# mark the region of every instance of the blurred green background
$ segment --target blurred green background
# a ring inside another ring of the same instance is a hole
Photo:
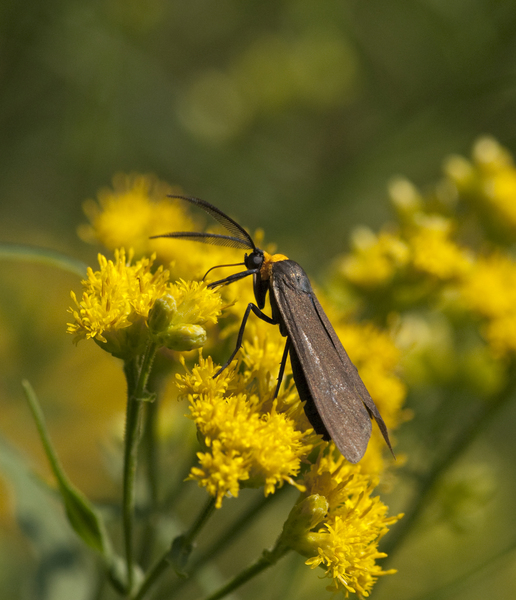
[[[75,226],[81,219],[81,202],[109,182],[116,171],[150,172],[235,214],[247,227],[260,227],[301,263],[312,267],[341,250],[350,227],[359,222],[378,224],[386,217],[385,182],[399,172],[420,183],[435,175],[446,153],[467,151],[477,136],[488,132],[510,147],[515,134],[516,5],[509,0],[331,1],[285,0],[277,2],[126,0],[26,3],[3,0],[0,7],[0,118],[2,123],[0,173],[1,224],[3,237],[31,242],[41,229],[64,246],[76,245]]]
[[[335,254],[346,249],[348,233],[361,222],[376,228],[390,217],[385,185],[392,176],[402,174],[423,186],[437,178],[443,158],[450,152],[467,154],[477,136],[489,133],[514,152],[516,148],[516,3],[510,0],[325,0],[240,1],[232,0],[134,0],[17,2],[2,0],[0,7],[0,234],[2,241],[32,243],[61,250],[92,264],[96,251],[77,239],[76,226],[84,220],[80,204],[110,182],[115,172],[149,172],[221,207],[251,229],[263,227],[268,241],[277,241],[279,250],[300,262],[317,281]],[[77,417],[96,423],[123,408],[123,385],[116,361],[92,358],[96,348],[78,347],[70,365],[70,339],[63,334],[69,288],[78,289],[77,278],[39,267],[2,263],[0,296],[3,426],[20,447],[39,447],[21,400],[19,380],[27,375],[44,397],[51,397],[55,437],[62,436],[64,424]],[[514,505],[505,499],[468,541],[436,529],[417,555],[412,548],[392,566],[400,568],[377,597],[415,598],[452,576],[457,566],[477,565],[485,549],[501,549],[495,538],[501,530],[514,530]],[[516,571],[513,557],[457,593],[456,598],[515,597]],[[15,528],[4,515],[7,533],[0,545],[0,579],[12,597],[19,597],[16,564],[35,559],[33,548],[15,539]],[[77,447],[97,448],[94,428],[65,428],[69,465],[82,475],[84,491],[98,490],[100,474],[88,471],[89,454],[77,456]],[[511,461],[515,455],[512,422],[508,415],[496,435]],[[90,384],[71,408],[67,396],[87,364]],[[91,402],[104,382],[118,377],[112,387],[113,408]]]

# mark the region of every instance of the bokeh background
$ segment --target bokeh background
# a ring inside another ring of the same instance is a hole
[[[221,207],[251,229],[264,228],[267,240],[277,242],[280,251],[299,261],[316,281],[322,281],[334,255],[345,250],[351,229],[362,222],[376,229],[390,216],[385,187],[392,176],[403,174],[423,187],[438,178],[442,161],[450,152],[468,154],[475,138],[490,133],[511,150],[516,151],[516,4],[510,0],[283,0],[258,2],[229,0],[105,0],[25,2],[2,0],[0,8],[0,230],[1,241],[40,245],[60,250],[93,265],[97,249],[80,242],[75,229],[84,220],[81,203],[109,183],[116,172],[149,172]],[[109,495],[109,480],[98,467],[105,452],[98,440],[120,417],[125,394],[118,364],[87,345],[74,348],[64,333],[70,288],[78,289],[78,278],[41,266],[4,262],[0,266],[0,430],[45,470],[38,442],[21,394],[19,380],[28,376],[44,402],[55,441],[69,472],[95,498]],[[394,565],[401,571],[378,590],[378,597],[419,598],[469,564],[478,564],[486,547],[496,554],[498,533],[515,529],[511,466],[516,456],[511,416],[505,414],[478,451],[479,461],[491,452],[505,457],[498,470],[507,487],[472,534],[436,530],[416,552],[409,547]],[[2,533],[0,541],[0,586],[10,598],[27,597],[22,573],[38,567],[38,550],[23,539],[12,516],[15,503],[7,487],[1,487]],[[513,598],[516,591],[516,567],[513,554],[480,572],[477,580],[456,591],[455,598]]]

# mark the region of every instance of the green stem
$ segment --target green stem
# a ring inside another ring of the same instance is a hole
[[[142,600],[150,589],[167,569],[171,566],[170,549],[168,549],[160,559],[150,568],[140,586],[136,591],[134,596],[131,597],[131,600]]]
[[[215,510],[216,501],[216,497],[209,497],[209,498],[199,515],[188,531],[184,536],[185,542],[190,545],[192,545],[195,539],[207,522]]]
[[[262,495],[258,496],[249,506],[222,534],[218,539],[195,558],[188,572],[189,577],[176,580],[171,587],[168,588],[168,593],[173,596],[186,585],[192,582],[192,578],[199,569],[209,560],[215,556],[219,556],[222,551],[240,534],[253,523],[257,516],[267,507],[276,500],[280,498],[287,489],[287,486],[283,486],[273,494],[266,497]]]
[[[144,417],[144,429],[141,442],[146,484],[146,505],[143,510],[147,517],[142,535],[139,541],[139,550],[137,559],[142,568],[146,569],[149,565],[148,560],[152,554],[156,533],[155,518],[158,513],[158,457],[156,439],[156,429],[159,403],[157,399],[152,402],[147,402],[145,407],[146,409]]]
[[[42,410],[33,388],[27,380],[23,380],[22,385],[38,431],[41,440],[52,470],[60,486],[65,488],[72,487],[72,485],[65,473],[55,451],[49,436]]]
[[[412,505],[405,513],[404,517],[389,534],[382,546],[382,551],[389,555],[383,563],[384,567],[388,563],[395,551],[402,543],[411,530],[431,498],[436,485],[442,476],[469,447],[478,436],[487,426],[495,416],[513,397],[516,387],[516,376],[512,375],[506,385],[476,416],[460,433],[453,441],[446,453],[439,457],[425,476],[421,479],[417,496]]]
[[[152,402],[147,403],[146,419],[142,442],[144,446],[144,453],[146,468],[147,487],[148,491],[150,508],[152,512],[156,511],[158,499],[158,456],[156,439],[157,422],[159,403],[156,399]]]
[[[134,583],[133,532],[135,499],[135,481],[141,414],[146,386],[156,349],[156,344],[149,344],[143,356],[139,368],[137,358],[125,362],[124,367],[127,383],[128,391],[124,455],[123,486],[123,520],[127,573],[127,592],[131,593]]]
[[[246,568],[242,571],[225,585],[215,592],[207,597],[205,600],[218,600],[226,596],[268,568],[276,564],[279,559],[289,552],[289,548],[283,545],[277,546],[271,551],[264,551],[261,557],[253,564]]]
[[[174,539],[171,546],[154,565],[148,572],[142,583],[132,598],[132,600],[142,600],[148,591],[167,569],[172,565],[176,566],[176,571],[181,572],[184,568],[193,547],[193,542],[209,519],[215,509],[216,498],[210,497],[195,521],[186,533]]]

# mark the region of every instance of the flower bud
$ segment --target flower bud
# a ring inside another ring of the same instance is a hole
[[[329,504],[327,499],[323,496],[318,494],[314,494],[304,499],[293,507],[285,523],[281,536],[282,543],[303,555],[310,556],[313,552],[313,534],[311,530],[319,525],[323,520],[328,512]]]
[[[170,327],[164,332],[154,338],[167,348],[178,351],[187,351],[202,347],[206,341],[207,337],[206,331],[202,326],[193,324],[181,324]]]
[[[179,322],[184,316],[182,311],[178,311],[176,299],[172,295],[168,294],[155,301],[153,308],[149,312],[148,325],[151,336],[156,343],[167,348],[178,351],[188,351],[201,347],[205,342],[207,338],[206,330],[201,325],[189,323]]]
[[[167,294],[156,300],[152,308],[150,309],[148,319],[148,325],[151,335],[158,335],[169,327],[173,317],[177,311],[177,304],[175,299],[171,294]]]

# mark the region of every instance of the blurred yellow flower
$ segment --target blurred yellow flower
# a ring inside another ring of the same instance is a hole
[[[381,286],[390,283],[396,273],[408,263],[409,257],[409,249],[406,243],[392,233],[386,231],[376,235],[367,228],[360,227],[353,232],[353,252],[341,260],[341,272],[351,283],[364,288]]]
[[[485,257],[479,258],[469,277],[465,279],[460,289],[462,298],[467,308],[483,317],[487,320],[484,331],[487,340],[497,355],[504,354],[510,351],[516,351],[516,261],[508,255],[498,253]]]
[[[495,225],[499,232],[509,233],[510,239],[514,240],[516,233],[516,169],[510,153],[491,137],[482,137],[475,143],[472,154],[472,162],[460,156],[453,156],[448,159],[445,165],[445,171],[450,181],[460,196],[476,210],[481,211],[481,216],[488,221],[484,224],[490,226]]]
[[[178,204],[171,202],[165,197],[175,191],[169,185],[158,180],[155,176],[135,174],[128,175],[120,173],[113,178],[113,189],[103,188],[98,192],[98,202],[88,199],[83,206],[86,214],[90,221],[90,225],[82,225],[79,229],[79,236],[87,242],[99,242],[111,251],[121,247],[132,247],[137,257],[149,252],[149,236],[163,232],[160,227],[176,226],[180,229],[191,227],[192,222]]]
[[[149,239],[153,236],[180,231],[200,231],[202,225],[191,217],[186,203],[179,199],[169,198],[167,194],[180,193],[179,189],[172,187],[153,176],[137,174],[119,174],[114,177],[113,189],[105,188],[98,193],[98,201],[89,200],[84,203],[84,210],[90,222],[81,226],[78,231],[81,238],[91,243],[100,243],[110,251],[120,247],[133,248],[136,257],[154,254],[158,263],[166,266],[174,279],[200,279],[215,264],[242,262],[242,250],[210,246],[208,252],[205,245],[171,238]]]
[[[419,215],[416,232],[410,236],[408,241],[411,251],[411,260],[414,269],[443,280],[448,280],[462,275],[471,268],[472,260],[467,251],[460,248],[451,238],[452,225],[449,219],[435,215],[425,216]]]

